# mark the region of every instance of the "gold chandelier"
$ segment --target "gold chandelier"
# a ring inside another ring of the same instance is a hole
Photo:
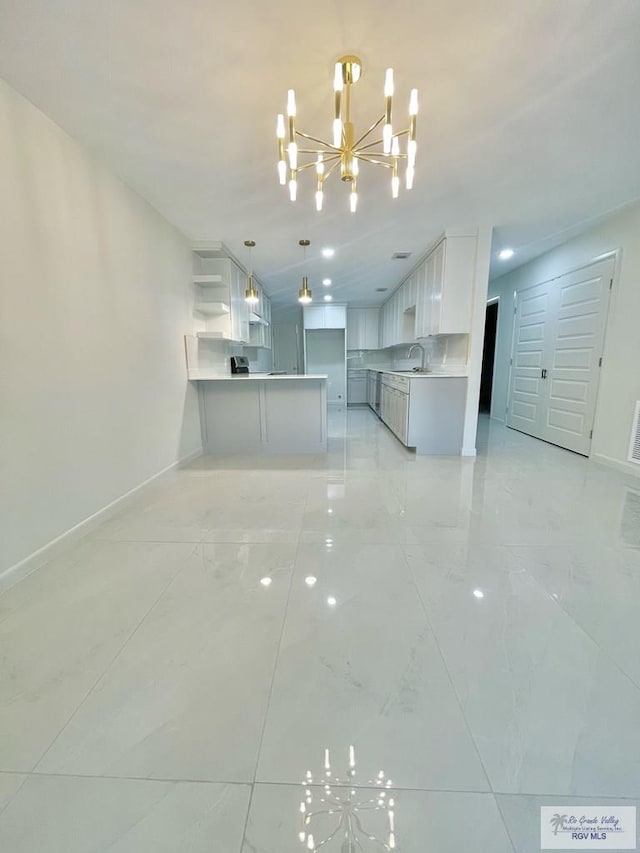
[[[316,210],[321,211],[323,206],[325,181],[339,168],[341,180],[350,185],[350,211],[356,212],[358,199],[357,188],[360,161],[391,169],[391,191],[393,199],[398,196],[400,180],[399,175],[399,162],[406,162],[405,183],[407,191],[413,187],[416,150],[416,118],[418,111],[418,89],[411,89],[409,104],[409,128],[393,132],[392,113],[394,89],[393,68],[386,69],[384,86],[385,112],[358,138],[351,117],[351,87],[361,78],[362,64],[358,56],[346,55],[335,64],[334,92],[333,144],[299,131],[295,126],[296,110],[295,90],[288,90],[287,123],[283,114],[278,114],[276,131],[278,144],[278,173],[281,186],[288,183],[291,202],[296,200],[298,172],[315,167],[317,183],[315,196]],[[298,148],[298,137],[322,147]],[[382,138],[367,142],[371,134],[382,124]],[[400,152],[400,137],[408,137],[405,154]],[[311,157],[307,162],[301,163],[302,156]]]

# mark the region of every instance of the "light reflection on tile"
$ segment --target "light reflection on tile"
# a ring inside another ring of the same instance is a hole
[[[514,853],[494,798],[491,794],[398,791],[393,789],[397,827],[396,849],[405,853],[458,853],[463,850],[486,851],[493,853]],[[304,849],[298,838],[301,786],[257,784],[254,789],[244,845],[241,853],[277,853]],[[377,813],[361,813],[363,827],[376,836],[383,836],[389,824],[382,811]],[[318,837],[329,837],[338,822],[334,815],[321,815],[315,824]],[[340,853],[347,848],[342,847],[343,836],[339,833],[321,849],[327,853]],[[365,801],[371,797],[371,789],[355,788],[354,799]],[[379,845],[363,841],[362,850],[368,853],[384,849]],[[311,788],[317,798],[322,797],[322,789]]]

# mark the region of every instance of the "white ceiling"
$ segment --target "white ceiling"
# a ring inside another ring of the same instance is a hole
[[[558,243],[612,209],[640,196],[640,5],[634,0],[446,0],[382,2],[378,0],[328,0],[314,5],[283,0],[236,0],[232,3],[191,0],[0,0],[0,75],[112,168],[190,238],[223,240],[241,260],[248,260],[243,240],[255,239],[254,268],[278,302],[293,302],[303,268],[299,238],[312,240],[305,269],[317,294],[324,274],[332,277],[334,300],[373,305],[386,299],[375,287],[393,288],[444,228],[484,222],[495,224],[495,246],[512,245],[519,251],[509,265],[494,263],[494,276]],[[363,167],[359,183],[360,209],[350,215],[346,188],[337,179],[326,187],[326,211],[314,211],[312,175],[301,178],[298,203],[292,204],[276,176],[275,114],[284,110],[287,88],[297,89],[299,128],[328,138],[331,126],[333,62],[347,51],[361,55],[366,69],[354,92],[358,113],[368,125],[382,112],[384,68],[395,67],[398,115],[405,112],[410,87],[420,89],[419,144],[414,190],[391,201],[386,170]],[[391,254],[404,249],[414,253],[409,261],[390,261]],[[318,257],[324,244],[337,248],[333,261]]]

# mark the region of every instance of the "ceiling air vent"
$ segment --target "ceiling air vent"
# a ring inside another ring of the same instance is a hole
[[[376,288],[376,292],[385,292],[389,289],[386,287],[378,287],[380,288]]]
[[[640,401],[636,402],[629,448],[628,460],[640,464]]]
[[[395,252],[391,257],[392,260],[403,260],[407,259],[411,256],[411,252],[404,251],[404,252],[400,251],[402,252]]]

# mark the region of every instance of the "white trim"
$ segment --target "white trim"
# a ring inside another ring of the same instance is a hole
[[[636,478],[640,478],[640,468],[634,463],[621,461],[603,454],[594,453],[590,456],[590,460],[597,464],[605,466],[609,468],[613,468],[621,472],[632,475]]]
[[[468,448],[463,447],[460,452],[461,457],[477,457],[477,451],[476,447]]]
[[[494,353],[492,371],[492,385],[489,412],[489,417],[492,418],[492,412],[494,409],[494,395],[496,386],[495,379],[497,363],[498,347],[498,335],[501,310],[501,299],[500,295],[497,295],[488,299],[486,303],[487,307],[491,305],[497,305],[497,310],[495,334],[494,345]],[[485,332],[486,330],[486,312],[485,314]]]
[[[0,591],[14,585],[53,557],[65,547],[79,540],[124,507],[143,490],[151,485],[157,480],[179,466],[187,463],[203,454],[203,449],[200,447],[170,464],[94,513],[62,533],[29,555],[0,573]]]

